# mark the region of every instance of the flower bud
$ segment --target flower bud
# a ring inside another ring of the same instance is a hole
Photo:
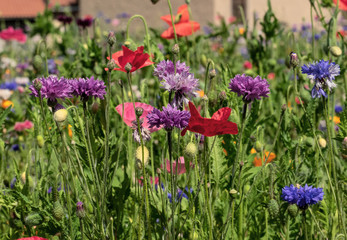
[[[296,204],[293,204],[289,205],[287,209],[290,216],[294,218],[295,217],[296,217],[298,212],[298,208]]]
[[[189,158],[195,158],[196,155],[198,151],[197,147],[193,142],[189,142],[184,151],[184,154]]]
[[[86,213],[83,207],[83,202],[80,201],[78,202],[77,203],[76,215],[80,218],[84,218],[86,215]]]
[[[287,109],[287,105],[285,104],[284,103],[281,107],[282,111],[285,111]]]
[[[139,119],[142,115],[143,113],[143,108],[141,107],[136,107],[135,110],[136,115]]]
[[[64,210],[62,206],[59,201],[55,201],[53,205],[53,215],[55,218],[55,219],[59,221],[63,218],[64,214]]]
[[[42,87],[42,82],[38,79],[37,78],[33,80],[33,84],[35,89],[38,91],[40,91]]]
[[[68,112],[62,105],[58,104],[57,104],[54,109],[54,113],[53,117],[56,122],[61,123],[65,121],[67,117],[68,113]]]
[[[262,145],[260,141],[256,141],[255,144],[255,146],[254,146],[257,152],[261,152],[263,146]]]
[[[214,68],[213,71],[212,69],[209,73],[209,78],[212,79],[216,76],[216,72]]]
[[[206,55],[203,54],[201,57],[201,64],[205,67],[206,67],[208,62],[207,63],[207,59]]]
[[[219,96],[218,96],[220,101],[225,101],[227,98],[227,96],[225,91],[221,91],[219,94]]]
[[[36,70],[37,71],[41,71],[43,68],[43,61],[41,56],[39,55],[35,55],[33,59],[33,65]]]
[[[109,31],[107,39],[108,44],[111,46],[112,46],[116,43],[116,39],[115,34],[113,31]]]
[[[152,4],[156,4],[159,0],[151,0]]]
[[[124,67],[127,72],[130,72],[132,68],[132,66],[129,62],[124,66],[126,67]]]
[[[37,141],[38,146],[41,148],[43,147],[45,142],[43,136],[42,135],[38,135],[36,139]]]
[[[339,57],[342,53],[342,51],[340,47],[336,46],[332,46],[331,48],[330,46],[330,50],[329,48],[331,54],[336,57]]]
[[[174,46],[172,48],[172,53],[176,55],[179,53],[179,45],[178,44],[174,44]]]
[[[248,193],[251,187],[249,184],[245,184],[247,185],[244,185],[244,192],[245,194]]]
[[[136,149],[136,153],[135,155],[138,162],[139,160],[142,165],[142,157],[143,157],[143,161],[145,165],[148,163],[149,156],[149,152],[147,148],[147,147],[144,146],[143,156],[142,155],[142,147],[140,146]]]
[[[276,218],[278,216],[279,212],[279,206],[276,200],[275,199],[271,199],[268,204],[268,208],[269,212],[271,218]]]
[[[321,148],[325,148],[327,144],[327,143],[325,139],[321,137],[319,137],[318,141]]]
[[[113,69],[117,67],[117,66],[114,59],[112,59],[108,61],[107,65],[108,71],[112,71]]]
[[[294,68],[296,68],[299,64],[299,60],[297,54],[295,52],[291,52],[290,55],[290,66]]]
[[[38,213],[37,212],[33,212],[31,213],[24,218],[25,225],[29,226],[30,227],[36,226],[42,224],[44,220],[42,216]]]
[[[238,190],[233,189],[232,189],[228,192],[232,195],[239,193],[236,191]]]

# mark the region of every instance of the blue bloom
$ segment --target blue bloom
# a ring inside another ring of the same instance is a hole
[[[17,144],[13,144],[15,145],[11,145],[13,146],[11,147],[13,151],[19,151],[20,149],[19,145]]]
[[[10,186],[11,189],[13,189],[17,180],[15,176],[11,181]]]
[[[315,41],[316,40],[319,40],[321,37],[321,35],[316,33],[314,36]]]
[[[341,113],[343,110],[342,106],[338,105],[336,105],[335,108],[335,112],[337,113]]]
[[[182,202],[180,201],[184,198],[188,199],[188,195],[182,190],[178,188],[176,198],[176,202]],[[171,204],[172,202],[172,195],[169,191],[167,194],[167,195],[170,202]],[[164,186],[162,183],[161,186],[163,190],[164,192],[165,190]],[[188,187],[186,187],[185,190],[187,192],[189,191]],[[190,190],[190,193],[194,192],[193,191],[192,187]]]
[[[309,205],[313,205],[323,200],[324,193],[322,188],[315,188],[306,184],[304,187],[297,188],[292,185],[289,186],[291,187],[285,186],[282,190],[282,199],[286,201],[291,204],[295,204],[301,209],[307,209]]]
[[[47,64],[49,74],[56,74],[54,75],[58,74],[58,71],[57,66],[54,59],[48,59]]]
[[[0,84],[0,89],[5,89],[12,90],[12,91],[17,89],[17,83],[13,81],[14,82],[7,82]]]
[[[327,97],[326,93],[324,90],[327,88],[330,92],[334,87],[335,89],[336,85],[333,81],[340,73],[340,66],[332,62],[322,60],[318,61],[320,62],[315,62],[308,65],[304,65],[301,70],[302,72],[303,73],[308,75],[308,78],[315,81],[315,84],[311,92],[312,97],[314,98],[322,96]]]

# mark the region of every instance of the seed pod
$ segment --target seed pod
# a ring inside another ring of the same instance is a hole
[[[290,216],[294,218],[295,217],[296,217],[298,212],[298,208],[296,204],[293,204],[289,205],[287,209]]]
[[[329,48],[331,54],[336,57],[339,57],[342,53],[342,51],[340,47],[336,46],[332,46],[331,48],[330,46],[330,50]]]
[[[45,142],[43,136],[42,135],[38,135],[37,138],[37,143],[40,148],[42,148],[43,147]]]
[[[44,220],[42,216],[38,213],[34,212],[32,213],[31,213],[27,216],[26,216],[24,220],[25,224],[26,225],[30,227],[36,226],[42,224]]]
[[[196,155],[198,151],[197,147],[193,142],[189,142],[184,151],[184,154],[189,158],[195,158]]]
[[[324,138],[320,137],[318,141],[320,146],[323,148],[325,148],[327,144],[326,140]]]
[[[56,220],[60,221],[63,218],[64,214],[64,210],[62,206],[59,201],[55,201],[53,205],[53,215],[56,219]]]
[[[276,218],[278,216],[279,212],[279,206],[276,200],[275,199],[271,199],[268,204],[268,208],[271,218]]]
[[[41,56],[39,55],[35,55],[33,59],[33,65],[36,70],[37,71],[41,71],[43,68],[43,61]]]

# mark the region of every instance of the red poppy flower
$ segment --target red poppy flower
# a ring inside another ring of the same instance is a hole
[[[112,58],[119,67],[120,68],[115,68],[112,70],[116,70],[126,72],[125,67],[126,64],[129,63],[131,64],[132,68],[130,72],[136,71],[136,70],[153,64],[153,62],[149,60],[149,54],[145,53],[143,53],[144,47],[142,46],[138,47],[136,51],[133,51],[124,46],[122,46],[123,50],[117,52],[112,55]],[[107,59],[109,60],[109,56]],[[109,69],[104,69],[107,70]]]
[[[227,120],[231,113],[231,109],[227,107],[222,108],[217,111],[213,115],[211,119],[201,117],[199,113],[193,103],[189,101],[189,105],[191,116],[189,122],[188,127],[184,129],[181,133],[182,136],[184,136],[187,130],[201,134],[208,137],[217,135],[230,134],[237,134],[238,132],[237,124]]]
[[[340,0],[339,3],[339,9],[344,10],[342,11],[347,11],[347,0]],[[334,0],[334,4],[337,4],[337,0]]]
[[[244,68],[247,69],[252,69],[252,63],[248,61],[245,61],[243,65]]]
[[[22,29],[12,29],[14,28],[10,26],[9,28],[5,29],[0,32],[0,38],[5,40],[7,41],[11,40],[15,40],[21,43],[25,43],[26,41],[27,36],[23,33]]]
[[[48,239],[40,237],[34,236],[32,237],[22,238],[16,240],[48,240]]]
[[[179,7],[177,15],[173,17],[175,21],[175,28],[177,36],[180,37],[184,36],[188,36],[200,29],[200,25],[198,22],[192,21],[189,20],[189,14],[188,7],[186,4]],[[161,17],[161,19],[165,21],[170,27],[161,34],[161,37],[167,39],[173,39],[174,37],[174,33],[172,25],[171,16],[172,15],[166,15]]]

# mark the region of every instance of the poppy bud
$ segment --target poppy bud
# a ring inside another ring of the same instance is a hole
[[[53,117],[56,122],[61,123],[65,121],[67,117],[68,113],[68,112],[62,105],[58,104],[55,107],[55,109]]]
[[[126,67],[124,67],[127,72],[130,72],[132,68],[132,66],[129,62],[124,66]]]
[[[124,47],[125,46],[128,48],[130,48],[131,42],[128,40],[127,39],[124,43]]]
[[[44,146],[44,141],[45,143],[44,139],[42,135],[38,135],[36,139],[37,141],[38,146],[41,148]]]
[[[323,148],[325,148],[327,144],[326,140],[324,138],[320,137],[319,136],[319,141],[318,139],[319,145]]]
[[[111,46],[112,46],[116,43],[116,39],[115,34],[113,31],[109,31],[107,39],[108,44]]]
[[[144,146],[143,149],[144,147],[143,156],[142,153],[142,148],[140,145],[136,150],[136,154],[135,155],[138,162],[139,160],[142,165],[142,159],[143,157],[143,161],[145,165],[147,164],[149,157],[149,152],[147,148],[147,147]]]
[[[55,201],[53,205],[53,215],[55,218],[55,219],[59,221],[63,218],[64,214],[64,210],[62,206],[59,201]]]
[[[78,202],[77,203],[76,215],[80,218],[84,218],[86,214],[86,213],[83,207],[83,202],[80,201]]]
[[[112,71],[113,69],[117,67],[117,66],[114,59],[112,59],[108,61],[107,65],[108,71]]]
[[[35,89],[38,91],[40,91],[42,87],[42,82],[38,79],[37,78],[33,80],[33,84]]]
[[[43,68],[43,61],[41,56],[39,55],[35,55],[33,59],[33,65],[36,70],[37,71],[41,71]]]
[[[297,54],[295,52],[291,52],[290,55],[290,66],[294,68],[296,68],[299,64],[299,60]]]
[[[207,59],[206,55],[203,54],[201,57],[201,63],[205,68],[207,65]]]
[[[251,186],[248,184],[246,185],[244,185],[244,193],[248,193],[249,189],[250,191]]]
[[[263,146],[262,145],[260,141],[256,141],[255,144],[255,146],[254,146],[257,152],[261,152]]]
[[[332,46],[331,48],[330,46],[330,50],[329,48],[331,54],[336,57],[339,57],[342,53],[342,51],[340,47],[336,46]]]
[[[136,115],[139,119],[142,115],[143,113],[143,108],[141,107],[136,107],[135,110]]]
[[[37,212],[33,212],[31,213],[24,218],[25,225],[29,226],[30,227],[36,226],[42,224],[44,220],[42,216],[38,213]]]
[[[278,216],[279,212],[279,206],[276,200],[275,199],[271,199],[268,204],[268,208],[271,218],[276,218]]]
[[[236,191],[238,190],[233,189],[231,189],[229,193],[232,195],[239,193]]]
[[[298,212],[298,208],[296,204],[293,204],[289,205],[287,209],[290,216],[294,218],[295,217],[296,217]]]
[[[209,78],[212,79],[216,76],[216,72],[214,68],[213,71],[212,69],[209,73]]]
[[[195,158],[196,155],[198,151],[197,147],[193,142],[189,142],[184,151],[185,155],[189,158]]]
[[[174,46],[172,48],[172,53],[176,55],[179,53],[179,45],[178,44],[174,44]]]

